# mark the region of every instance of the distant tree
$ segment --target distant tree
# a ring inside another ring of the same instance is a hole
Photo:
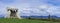
[[[48,18],[49,22],[51,20],[50,15],[49,13]]]
[[[31,19],[31,16],[29,16],[28,19]]]

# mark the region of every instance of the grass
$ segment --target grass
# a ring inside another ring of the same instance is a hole
[[[10,19],[4,18],[0,18],[0,23],[58,23],[60,22],[56,22],[46,21],[39,20],[35,20],[23,19]]]

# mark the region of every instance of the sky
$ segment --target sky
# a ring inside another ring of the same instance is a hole
[[[39,16],[48,16],[50,14],[52,16],[56,16],[60,17],[60,0],[0,0],[0,16],[3,16],[1,15],[5,16],[6,14],[6,8],[8,7],[12,7],[20,9],[19,10],[19,14],[22,16],[32,16],[30,15]]]

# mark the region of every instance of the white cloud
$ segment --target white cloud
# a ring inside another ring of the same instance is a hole
[[[49,6],[44,5],[40,5],[40,9],[44,9],[48,7]]]
[[[39,0],[29,0],[31,1],[25,0],[14,0],[14,3],[7,4],[0,2],[0,10],[1,14],[5,13],[4,10],[5,10],[7,6],[15,7],[19,9],[19,11],[27,13],[29,13],[25,15],[28,15],[32,13],[29,12],[31,11],[35,12],[33,13],[32,14],[37,13],[37,15],[41,14],[39,15],[45,15],[43,16],[47,15],[47,12],[51,14],[52,15],[56,14],[60,14],[60,11],[58,10],[60,10],[58,6],[54,6],[50,4],[46,3],[41,2],[44,1],[42,0],[41,1],[40,3]],[[30,8],[31,7],[33,8]],[[24,10],[25,11],[23,11],[23,10]]]
[[[59,6],[49,5],[49,7],[47,11],[49,14],[59,16],[60,14],[60,10]]]

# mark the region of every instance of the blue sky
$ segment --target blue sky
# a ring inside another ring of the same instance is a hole
[[[60,17],[60,0],[0,0],[0,15],[3,15],[1,14],[6,15],[6,8],[9,7],[14,7],[19,9],[20,15],[25,16],[29,16],[33,15],[42,16],[40,15],[44,16],[48,16],[50,14],[52,17],[54,15]]]

